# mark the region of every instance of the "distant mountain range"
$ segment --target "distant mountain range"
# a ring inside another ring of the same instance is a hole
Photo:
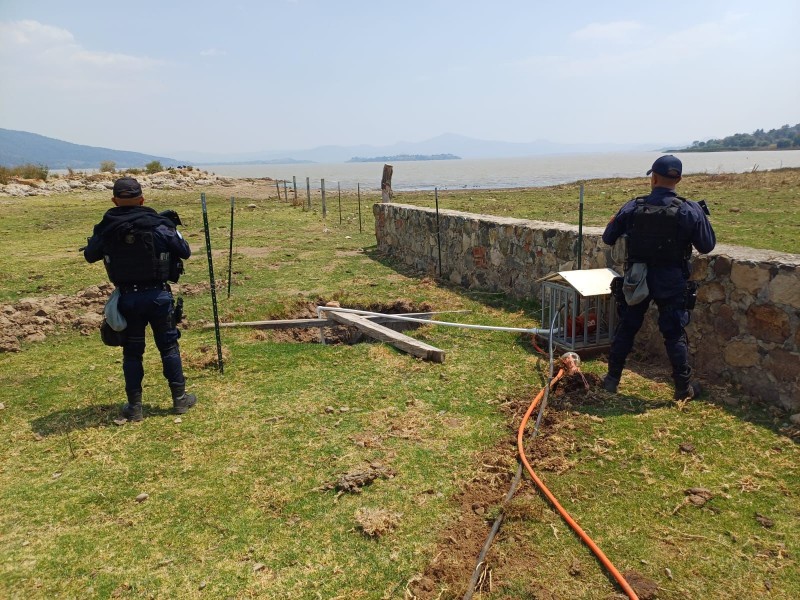
[[[453,154],[465,159],[490,158],[509,158],[548,154],[599,152],[615,152],[655,150],[670,145],[665,143],[635,144],[566,144],[540,140],[527,143],[523,143],[483,140],[450,133],[446,133],[430,139],[418,142],[401,141],[391,145],[383,146],[364,145],[348,146],[327,145],[305,150],[282,150],[229,154],[224,155],[189,151],[182,151],[174,153],[196,164],[240,163],[252,161],[277,160],[287,156],[293,159],[320,163],[333,163],[346,162],[353,157]]]
[[[153,161],[159,161],[165,167],[186,164],[175,159],[133,152],[75,144],[27,132],[4,129],[0,128],[0,165],[11,167],[26,164],[44,165],[51,169],[98,169],[102,161],[113,161],[117,168],[140,168]]]
[[[392,162],[415,161],[457,160],[461,160],[461,157],[451,154],[422,155],[416,154],[412,155],[408,154],[399,154],[401,155],[369,157],[354,157],[348,160],[349,163],[360,162]]]
[[[548,154],[641,151],[663,148],[667,144],[565,144],[541,140],[523,143],[482,140],[449,133],[419,142],[399,142],[386,146],[357,145],[353,146],[339,146],[329,145],[303,150],[284,150],[225,154],[182,151],[174,153],[181,159],[76,144],[27,132],[0,128],[0,165],[42,164],[51,169],[98,169],[102,161],[113,161],[118,168],[140,168],[157,159],[164,167],[181,165],[260,164],[330,163],[347,162],[354,157],[423,156],[448,155],[469,159],[484,158],[509,158]]]

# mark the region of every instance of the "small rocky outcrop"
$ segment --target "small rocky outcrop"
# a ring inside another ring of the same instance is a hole
[[[205,186],[233,184],[234,179],[220,176],[194,168],[176,168],[151,174],[123,172],[113,173],[94,173],[76,172],[69,174],[50,174],[47,181],[19,178],[13,178],[6,184],[0,184],[0,197],[46,196],[71,192],[90,191],[104,191],[111,192],[114,180],[125,175],[133,176],[139,181],[146,195],[148,189],[169,190],[191,189],[197,186]]]

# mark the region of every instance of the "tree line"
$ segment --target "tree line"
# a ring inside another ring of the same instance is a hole
[[[751,134],[739,133],[719,139],[710,139],[706,141],[693,141],[691,146],[677,151],[696,152],[743,150],[800,149],[800,123],[793,126],[785,125],[779,128],[766,131],[762,129],[758,129]]]

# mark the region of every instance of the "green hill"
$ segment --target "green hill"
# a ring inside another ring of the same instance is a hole
[[[759,129],[749,134],[739,133],[720,139],[710,139],[706,141],[694,141],[690,147],[673,150],[684,152],[704,152],[750,150],[769,150],[800,149],[800,123],[793,126],[784,125],[778,129],[766,131]]]
[[[165,167],[185,164],[173,159],[133,152],[75,144],[27,132],[4,129],[0,128],[0,166],[12,167],[27,164],[45,165],[50,169],[97,169],[102,161],[113,161],[118,168],[128,168],[143,167],[149,162],[157,160]]]

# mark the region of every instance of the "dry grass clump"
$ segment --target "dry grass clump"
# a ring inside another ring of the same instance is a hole
[[[358,527],[362,530],[364,534],[370,537],[379,538],[393,531],[399,525],[401,514],[383,508],[363,507],[356,510],[355,517]]]

